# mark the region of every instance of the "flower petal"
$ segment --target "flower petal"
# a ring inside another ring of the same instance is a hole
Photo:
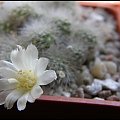
[[[10,84],[7,79],[0,79],[0,91],[5,90],[7,90],[14,89],[16,86],[17,85],[12,83]]]
[[[37,75],[38,76],[42,74],[43,74],[43,73],[45,70],[49,62],[49,59],[45,58],[43,58],[43,57],[39,59],[37,63],[36,62],[35,72]]]
[[[11,79],[8,79],[8,82],[11,84],[17,84],[19,82],[15,79],[13,78],[9,78]]]
[[[24,54],[25,50],[23,49],[21,49],[17,48],[17,49],[12,51],[11,54],[11,60],[15,67],[20,70],[23,69],[25,69],[24,60],[23,56],[24,58]]]
[[[36,61],[38,58],[38,51],[36,47],[34,45],[30,44],[30,46],[29,44],[26,50],[24,55],[25,63],[27,67],[27,69],[35,70],[33,69],[35,69],[35,65]]]
[[[30,93],[28,97],[28,102],[33,103],[35,102],[35,100],[31,95]]]
[[[36,86],[38,85],[34,86],[32,90],[31,91],[31,96],[35,99],[39,98],[43,93],[43,91],[40,86]]]
[[[6,79],[0,79],[0,91],[5,89],[8,88],[9,84],[8,80]]]
[[[17,70],[12,63],[11,63],[7,61],[1,60],[0,63],[0,67],[7,67],[15,71]]]
[[[51,70],[46,70],[38,79],[38,84],[41,85],[46,85],[52,82],[52,81],[57,79],[57,75],[56,75],[55,71]]]
[[[7,78],[15,78],[16,74],[16,71],[14,71],[6,67],[1,67],[0,70],[0,76]]]
[[[25,54],[26,56],[23,57],[27,57],[25,59],[31,60],[36,59],[38,59],[38,51],[36,47],[32,44],[28,45],[28,46],[25,52]]]
[[[18,99],[17,103],[17,107],[19,111],[24,110],[26,106],[27,101],[29,94],[30,93],[27,93],[25,94]]]
[[[23,92],[22,91],[14,90],[6,97],[4,106],[8,109],[11,109],[16,101],[23,95]]]
[[[34,70],[36,61],[38,57],[38,51],[36,47],[34,45],[30,44],[30,46],[29,44],[26,50],[24,49],[22,49],[22,47],[18,45],[17,47],[19,47],[17,49],[12,51],[11,54],[11,60],[14,65],[18,70],[29,69]]]
[[[7,90],[9,91],[4,91],[0,92],[0,105],[3,105],[5,102],[5,100],[8,95],[11,91],[12,90]]]

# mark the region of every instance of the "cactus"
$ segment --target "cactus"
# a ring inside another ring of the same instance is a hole
[[[35,38],[32,38],[32,42],[35,46],[36,45],[37,48],[39,52],[39,56],[40,56],[42,52],[43,52],[47,49],[51,47],[49,46],[55,42],[55,41],[54,37],[49,33],[43,35],[39,35]]]
[[[59,31],[60,31],[64,34],[70,34],[71,30],[70,31],[71,25],[71,23],[69,21],[65,20],[64,20],[58,19],[60,20],[56,20],[55,23]]]
[[[73,33],[72,37],[73,37],[71,41],[69,42],[68,49],[72,50],[71,51],[72,56],[73,60],[69,58],[71,62],[71,63],[75,63],[79,64],[79,66],[83,64],[84,64],[84,62],[94,59],[96,44],[97,46],[97,41],[96,43],[97,39],[96,36],[90,31],[85,29],[81,29],[79,30],[75,31],[77,32],[73,31],[72,33]]]
[[[53,57],[49,57],[50,61],[49,65],[48,66],[49,69],[54,69],[56,72],[58,77],[56,81],[55,81],[49,85],[51,88],[57,88],[59,86],[66,86],[67,85],[68,86],[72,83],[70,82],[74,82],[76,78],[76,77],[73,70],[69,67],[71,66],[69,66],[64,62],[66,61],[64,61],[60,58],[56,58],[52,56]]]
[[[0,33],[0,60],[6,60],[10,61],[10,54],[12,50],[16,48],[17,42],[17,41],[13,36],[6,34],[5,36],[4,33]]]
[[[0,22],[0,28],[4,31],[8,33],[19,31],[17,30],[22,27],[27,20],[28,20],[30,16],[33,17],[37,16],[33,11],[31,7],[26,5],[25,6],[21,6],[17,8],[12,10],[11,13],[6,21],[4,21]]]
[[[17,43],[25,47],[29,44],[32,43],[37,47],[39,52],[39,56],[46,57],[50,59],[49,69],[53,69],[57,72],[58,78],[55,82],[51,83],[49,87],[55,88],[54,89],[58,86],[69,86],[72,82],[76,83],[76,80],[80,79],[80,68],[85,62],[90,60],[94,58],[94,54],[96,45],[96,37],[92,32],[87,29],[83,29],[84,24],[83,26],[80,22],[77,15],[76,9],[76,5],[72,2],[41,2],[41,3],[31,8],[31,7],[24,6],[16,8],[7,21],[5,21],[3,25],[2,23],[3,29],[4,31],[9,32],[13,31],[19,33],[17,37],[22,40]],[[38,9],[40,6],[42,10],[46,13],[41,15],[41,10],[40,13],[37,11],[37,17],[32,17],[36,15],[34,8]]]

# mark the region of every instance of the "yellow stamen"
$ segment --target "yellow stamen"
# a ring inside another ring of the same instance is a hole
[[[18,70],[17,77],[16,79],[20,82],[17,84],[17,89],[21,89],[25,91],[28,91],[32,89],[32,88],[36,83],[36,77],[34,73],[32,72],[34,71],[28,70],[20,70],[19,72]]]

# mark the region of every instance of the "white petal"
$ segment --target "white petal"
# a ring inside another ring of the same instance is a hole
[[[25,55],[26,59],[30,60],[37,59],[38,59],[38,51],[36,47],[32,44],[28,45],[28,46],[25,52],[26,57]]]
[[[43,74],[43,73],[45,70],[49,62],[49,59],[45,58],[41,58],[37,61],[35,69],[35,72],[37,75],[38,76],[42,74]]]
[[[28,97],[28,102],[33,103],[35,102],[35,100],[31,95],[30,93]]]
[[[7,96],[11,91],[11,90],[7,91],[4,91],[0,92],[0,105],[3,105],[5,102],[5,100]]]
[[[7,61],[1,60],[0,63],[0,67],[7,67],[15,71],[16,71],[16,69],[13,64]]]
[[[16,87],[16,84],[12,84],[14,83],[10,84],[7,79],[0,79],[0,91],[4,90],[8,90],[13,89]]]
[[[23,95],[23,92],[16,90],[14,90],[6,97],[4,106],[8,109],[11,109],[16,101]]]
[[[17,84],[19,82],[15,79],[13,78],[9,78],[11,79],[8,79],[8,82],[11,84]]]
[[[17,107],[19,111],[24,110],[26,106],[27,101],[29,94],[30,93],[27,93],[25,94],[18,99],[17,103]]]
[[[16,49],[18,50],[13,50],[11,53],[11,60],[15,67],[20,70],[23,69],[25,69],[26,66],[24,64],[24,54],[25,50],[23,49]]]
[[[6,79],[0,79],[0,91],[5,89],[8,88],[9,84],[8,80]]]
[[[40,86],[36,86],[38,85],[34,86],[32,90],[31,91],[31,96],[35,99],[39,98],[43,93],[43,91]]]
[[[15,78],[16,74],[16,71],[14,71],[10,69],[5,67],[1,67],[0,70],[0,76],[7,78]]]
[[[25,62],[26,67],[27,65],[27,69],[29,69],[34,70],[35,68],[36,61],[38,58],[38,51],[36,47],[34,45],[30,44],[30,46],[29,44],[25,52],[24,56]]]
[[[38,79],[38,84],[41,85],[46,85],[52,82],[52,81],[57,79],[57,75],[56,75],[55,71],[51,70],[46,70]]]

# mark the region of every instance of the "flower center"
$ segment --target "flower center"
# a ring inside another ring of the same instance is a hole
[[[36,77],[33,72],[34,71],[28,70],[21,70],[19,71],[18,71],[17,75],[17,79],[19,82],[17,85],[17,89],[21,89],[25,91],[28,91],[32,89],[32,88],[36,83]]]

